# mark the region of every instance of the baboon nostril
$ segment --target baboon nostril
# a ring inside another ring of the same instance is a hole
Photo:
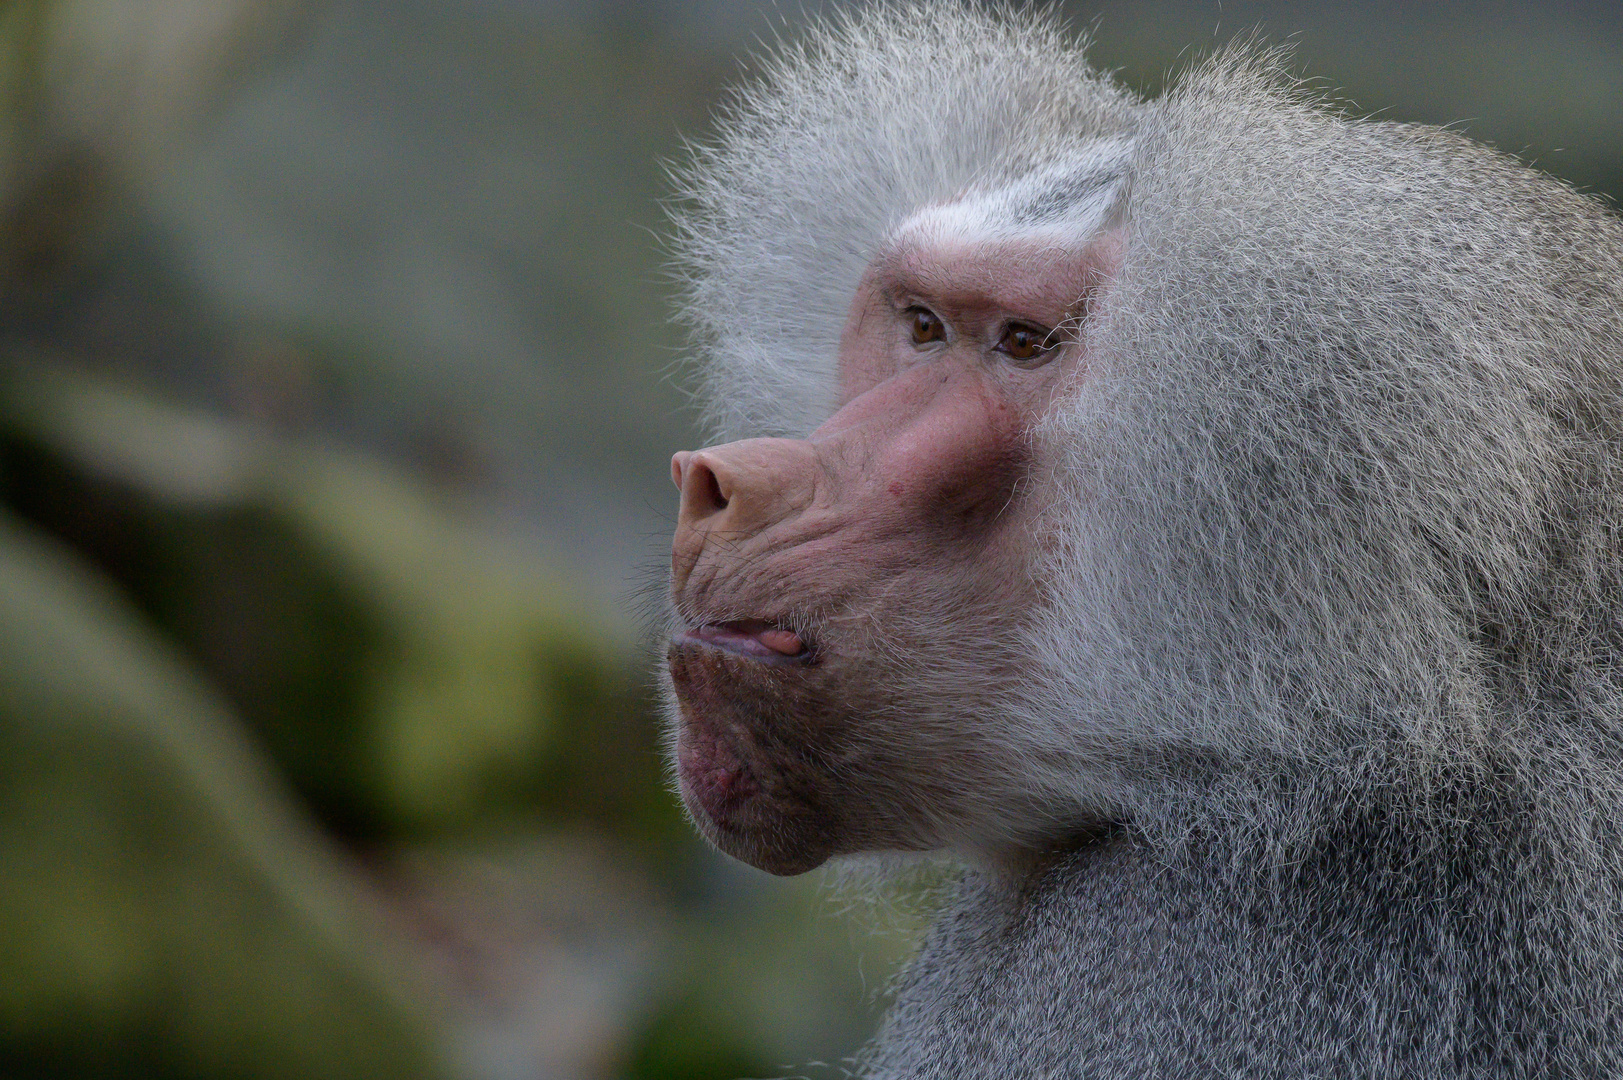
[[[705,495],[712,506],[717,510],[723,510],[727,508],[729,500],[722,491],[719,481],[713,472],[706,468],[704,472],[704,479],[707,483],[705,489]]]
[[[696,453],[685,453],[673,458],[673,476],[681,491],[681,512],[683,517],[695,521],[709,517],[727,509],[730,500],[721,480],[704,455]]]

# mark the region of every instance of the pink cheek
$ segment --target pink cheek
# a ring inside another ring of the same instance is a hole
[[[989,408],[990,402],[973,400],[945,403],[896,436],[876,464],[890,510],[914,521],[964,513],[984,504],[1007,502],[1010,466],[1022,448],[1015,410]]]

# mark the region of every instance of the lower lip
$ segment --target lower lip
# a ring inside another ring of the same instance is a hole
[[[810,653],[798,636],[787,631],[764,625],[759,629],[726,624],[708,624],[687,630],[683,639],[760,661],[780,663],[803,663],[809,659]]]

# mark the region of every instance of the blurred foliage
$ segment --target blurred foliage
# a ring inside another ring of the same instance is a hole
[[[237,736],[224,709],[109,586],[51,542],[6,515],[0,529],[0,777],[0,1072],[9,1077],[74,1076],[412,1077],[433,1075],[434,1052],[420,1007],[407,1007],[403,966],[384,957],[367,903],[304,831],[299,817],[268,781],[256,753]]]
[[[593,819],[632,840],[660,845],[679,833],[678,816],[661,795],[656,750],[635,695],[624,683],[628,659],[610,652],[606,634],[567,604],[564,588],[434,505],[431,493],[361,454],[300,443],[200,412],[162,406],[56,364],[12,365],[0,385],[6,428],[0,432],[0,498],[111,573],[145,614],[210,672],[301,794],[339,837],[361,845],[418,838],[505,813],[538,812]]]

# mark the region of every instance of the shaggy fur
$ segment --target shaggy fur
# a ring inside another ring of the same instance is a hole
[[[1602,204],[1494,152],[1438,129],[1347,119],[1313,101],[1256,51],[1231,51],[1191,72],[1163,99],[1143,103],[1088,67],[1078,46],[1050,19],[925,3],[878,6],[786,50],[723,113],[719,136],[684,173],[676,242],[715,435],[804,435],[833,411],[839,334],[862,271],[893,230],[922,209],[1006,190],[1023,206],[1033,178],[1113,146],[1127,175],[1123,265],[1082,328],[1098,364],[1034,434],[1036,466],[1021,491],[1041,509],[1034,539],[1041,606],[1009,633],[1024,677],[975,690],[976,744],[998,774],[940,809],[952,845],[978,860],[897,988],[897,1005],[864,1065],[877,1077],[1602,1077],[1623,1075],[1623,229]],[[938,731],[928,757],[951,793],[957,768]],[[943,673],[933,669],[892,693],[941,696]]]

